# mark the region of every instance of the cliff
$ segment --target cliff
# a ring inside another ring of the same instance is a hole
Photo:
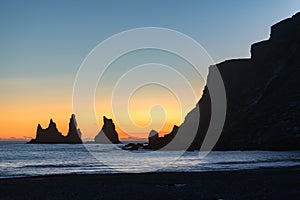
[[[116,144],[121,143],[119,140],[118,134],[115,129],[115,126],[112,120],[113,119],[109,119],[104,116],[103,118],[103,122],[104,122],[103,126],[100,132],[95,137],[95,143],[108,144]]]
[[[51,144],[62,143],[75,144],[82,143],[81,138],[81,134],[79,129],[77,129],[77,125],[76,121],[75,116],[76,115],[72,114],[69,124],[69,130],[67,136],[63,136],[58,130],[56,126],[56,124],[51,118],[50,121],[49,126],[45,129],[42,128],[40,124],[38,124],[36,134],[36,138],[28,142],[28,143],[37,144]]]
[[[229,150],[233,149],[248,150],[256,149],[267,150],[289,150],[300,149],[300,64],[300,12],[291,18],[282,21],[272,26],[270,38],[266,41],[256,43],[251,46],[251,59],[237,60],[224,62],[217,65],[223,79],[227,96],[227,115],[223,131],[220,138],[215,147],[216,150]]]
[[[251,46],[251,59],[242,59],[228,60],[210,68],[207,80],[208,84],[215,72],[214,67],[217,67],[222,77],[226,91],[227,101],[227,110],[225,123],[220,137],[213,150],[300,150],[300,50],[300,13],[298,13],[291,18],[286,19],[276,24],[271,27],[271,34],[268,40],[256,43]],[[198,132],[188,150],[199,150],[202,144],[211,120],[211,101],[210,92],[207,86],[198,104],[200,109],[200,119]],[[161,145],[162,140],[157,138],[148,144],[158,148],[169,143],[168,141]],[[184,122],[179,128],[179,133],[183,126],[186,126]]]

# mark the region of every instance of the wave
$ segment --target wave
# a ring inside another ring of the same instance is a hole
[[[82,165],[78,164],[40,164],[40,165],[39,164],[35,165],[25,165],[17,168],[59,168],[76,167],[74,168],[78,167],[82,167]]]
[[[253,164],[266,163],[283,162],[299,162],[300,165],[300,159],[298,159],[294,158],[296,159],[278,159],[262,160],[245,161],[228,161],[214,162],[206,163],[210,165],[215,164],[227,165],[234,164]],[[206,164],[205,162],[204,164]]]
[[[113,147],[111,148],[104,148],[100,149],[88,148],[86,149],[90,152],[107,152],[118,151],[122,151],[122,149],[118,147]]]

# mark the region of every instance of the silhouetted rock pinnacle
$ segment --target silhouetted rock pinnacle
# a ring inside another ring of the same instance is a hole
[[[69,125],[69,130],[67,136],[63,136],[58,130],[55,123],[54,123],[52,119],[50,119],[50,122],[48,128],[44,129],[43,129],[39,123],[37,127],[36,138],[27,143],[44,144],[67,143],[72,144],[82,143],[81,139],[81,135],[79,130],[77,130],[77,126],[75,116],[76,115],[72,114]]]
[[[115,126],[112,120],[113,119],[109,119],[104,116],[103,118],[103,122],[104,122],[103,126],[101,130],[95,138],[95,143],[108,144],[114,143],[113,144],[121,143],[119,140],[118,134],[115,129]]]
[[[70,119],[69,125],[69,129],[68,133],[66,137],[66,142],[69,143],[82,143],[81,138],[81,134],[80,129],[77,129],[77,123],[75,117],[75,116],[73,113]]]

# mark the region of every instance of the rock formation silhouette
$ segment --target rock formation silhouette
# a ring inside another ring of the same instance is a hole
[[[158,133],[154,130],[152,130],[149,134],[148,141],[148,145],[143,148],[148,149],[159,149],[163,147],[169,143],[175,136],[177,132],[179,127],[175,125],[170,133],[163,136],[164,137],[159,137]]]
[[[221,135],[213,150],[300,150],[300,77],[300,13],[297,13],[291,18],[286,19],[272,26],[269,40],[256,43],[251,46],[251,58],[227,60],[209,68],[209,73],[207,79],[207,86],[211,83],[217,68],[221,75],[225,86],[227,101],[227,110],[225,122]],[[199,150],[203,148],[202,144],[207,133],[208,127],[214,123],[211,119],[212,113],[211,92],[206,85],[202,96],[195,109],[190,112],[185,119],[184,123],[179,126],[175,126],[171,132],[163,137],[159,137],[157,132],[153,131],[149,134],[149,141],[147,146],[143,146],[143,148],[154,149],[160,149],[164,147],[168,144],[171,150]],[[79,132],[76,127],[75,115],[71,116],[68,135],[65,137],[57,130],[56,125],[51,118],[48,128],[44,129],[39,124],[37,128],[36,138],[31,140],[29,143],[81,143]],[[95,143],[120,143],[113,121],[103,116],[104,124],[101,131],[95,138]],[[198,131],[190,144],[184,137],[190,137],[189,127],[195,117],[200,111],[200,121],[198,122]],[[174,144],[173,140],[175,136],[179,139]],[[140,146],[130,145],[139,150]]]
[[[251,46],[251,59],[245,59],[226,61],[217,65],[224,81],[227,97],[227,115],[223,131],[220,138],[215,147],[218,150],[230,150],[234,149],[249,150],[289,150],[300,149],[300,81],[300,23],[300,13],[298,13],[291,18],[286,19],[276,24],[271,27],[271,34],[268,40],[256,43]]]
[[[72,114],[70,119],[69,126],[69,130],[67,136],[63,136],[61,132],[59,132],[56,126],[56,124],[51,118],[50,121],[49,126],[45,129],[42,128],[40,124],[38,124],[36,134],[36,138],[29,141],[28,143],[35,144],[53,144],[60,143],[77,144],[82,143],[81,137],[81,133],[79,129],[77,129],[77,125],[76,121],[75,116],[76,115]]]
[[[66,142],[70,144],[72,143],[76,144],[77,143],[82,143],[81,138],[81,133],[80,129],[77,129],[77,124],[76,119],[74,114],[72,114],[70,120],[69,124],[69,128],[68,133],[65,139],[66,139]]]
[[[109,119],[105,117],[107,116],[103,116],[103,121],[104,123],[102,128],[100,132],[95,137],[95,143],[108,144],[116,144],[121,143],[119,140],[118,134],[115,129],[115,126],[112,120],[113,119]]]
[[[121,148],[124,150],[135,150],[144,149],[144,143],[129,143],[125,145]]]
[[[228,60],[216,65],[210,67],[207,82],[208,85],[215,72],[216,67],[219,71],[223,80],[226,92],[227,100],[227,110],[225,123],[220,137],[213,150],[300,150],[300,144],[300,78],[300,13],[298,13],[291,18],[286,19],[276,24],[271,27],[271,34],[268,40],[256,43],[251,46],[251,58],[247,59],[240,59]],[[198,103],[200,110],[200,119],[198,131],[196,137],[187,150],[199,150],[205,137],[210,123],[212,106],[211,101],[210,92],[206,86],[202,97]],[[161,148],[170,142],[166,139],[155,137],[149,139],[149,146],[155,149]],[[186,122],[179,126],[178,133]],[[196,111],[192,109],[191,113]]]

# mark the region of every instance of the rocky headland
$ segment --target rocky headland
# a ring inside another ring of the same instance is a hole
[[[268,40],[256,43],[251,46],[251,58],[228,60],[210,67],[207,82],[209,84],[215,72],[214,68],[217,68],[221,75],[224,83],[227,99],[227,109],[225,123],[221,135],[213,150],[300,150],[300,50],[300,12],[291,17],[276,24],[271,27],[271,34]],[[188,148],[188,150],[199,150],[205,137],[211,121],[211,98],[209,89],[206,86],[202,97],[198,103],[201,117],[197,134],[193,142]],[[174,130],[169,134],[162,138],[155,136],[149,138],[149,143],[148,147],[152,149],[157,149],[171,142],[167,138],[171,135],[173,138],[185,123],[185,121],[176,132]]]

